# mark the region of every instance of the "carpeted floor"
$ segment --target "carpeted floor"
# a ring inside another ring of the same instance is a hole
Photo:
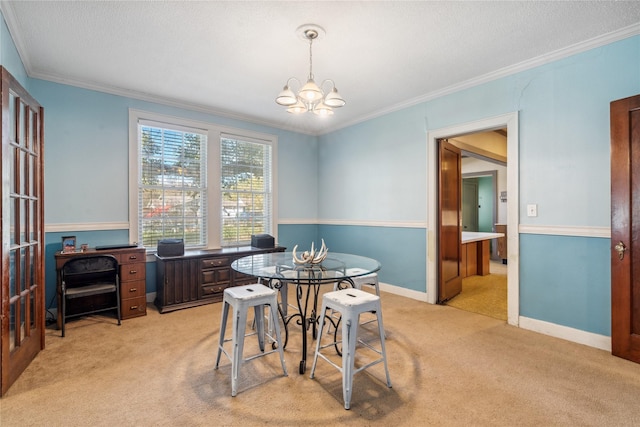
[[[488,316],[501,320],[507,321],[507,270],[506,266],[498,262],[491,261],[491,274],[484,276],[475,275],[467,277],[462,280],[462,292],[450,300],[445,303],[448,305],[463,310]]]
[[[290,376],[284,378],[276,354],[250,361],[241,367],[239,393],[235,398],[230,395],[230,363],[224,359],[218,371],[214,369],[221,303],[161,314],[151,306],[146,317],[126,320],[118,328],[113,318],[98,316],[70,321],[65,339],[54,328],[46,331],[47,346],[0,401],[0,426],[258,426],[338,426],[410,426],[427,425],[450,426],[623,426],[640,425],[640,366],[613,356],[607,352],[513,327],[503,321],[445,306],[433,305],[382,292],[383,306],[392,389],[385,385],[382,364],[355,375],[351,410],[343,410],[341,375],[328,364],[319,362],[315,380],[297,373],[301,346],[299,326],[293,326],[285,357]],[[255,339],[247,341],[246,351],[256,350]]]

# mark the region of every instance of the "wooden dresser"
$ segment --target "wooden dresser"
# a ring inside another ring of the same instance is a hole
[[[68,253],[58,252],[55,254],[57,277],[58,319],[61,319],[61,315],[62,305],[60,300],[61,272],[61,268],[67,260],[73,257],[93,255],[112,255],[118,259],[120,271],[120,283],[121,315],[123,320],[146,315],[146,250],[141,247],[136,247],[132,248],[125,248],[102,250],[98,250],[91,248],[85,252],[78,252]]]
[[[184,255],[175,257],[161,257],[156,254],[156,297],[155,304],[160,313],[222,301],[223,292],[226,287],[255,283],[256,277],[243,275],[233,270],[230,264],[237,258],[256,254],[285,251],[285,247],[279,247],[264,249],[252,247],[239,247],[212,250],[186,251]]]

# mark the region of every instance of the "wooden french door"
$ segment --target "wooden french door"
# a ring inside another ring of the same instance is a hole
[[[1,137],[2,145],[0,164],[2,181],[1,256],[1,279],[0,294],[1,308],[0,325],[1,329],[0,342],[1,351],[0,372],[1,381],[0,395],[4,395],[45,344],[44,293],[44,220],[43,211],[44,203],[43,180],[43,109],[4,68],[0,67],[2,76],[0,85],[2,113]]]
[[[438,172],[438,200],[439,204],[438,227],[439,248],[438,255],[438,303],[445,302],[461,292],[462,286],[461,257],[462,259],[461,234],[462,215],[461,196],[462,189],[461,156],[460,149],[444,140],[438,140],[439,163]]]

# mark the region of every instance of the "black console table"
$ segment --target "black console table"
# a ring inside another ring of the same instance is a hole
[[[163,257],[156,255],[156,294],[155,305],[161,313],[222,301],[224,289],[230,286],[236,286],[254,283],[257,278],[231,270],[231,263],[239,258],[251,255],[278,252],[283,252],[286,248],[282,247],[268,248],[247,247],[226,248],[211,250],[186,251],[184,255],[172,257]]]

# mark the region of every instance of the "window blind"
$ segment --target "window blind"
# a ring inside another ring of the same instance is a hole
[[[273,213],[272,174],[272,148],[269,142],[228,134],[221,134],[221,184],[222,206],[221,218],[222,228],[222,246],[238,246],[250,243],[252,234],[272,233],[271,226]]]
[[[206,246],[207,226],[206,216],[207,196],[207,172],[206,168],[207,150],[207,134],[197,129],[191,129],[159,123],[155,125],[150,122],[139,123],[139,149],[140,163],[138,185],[138,227],[139,241],[147,248],[157,248],[157,241],[163,238],[183,238],[187,247]]]

